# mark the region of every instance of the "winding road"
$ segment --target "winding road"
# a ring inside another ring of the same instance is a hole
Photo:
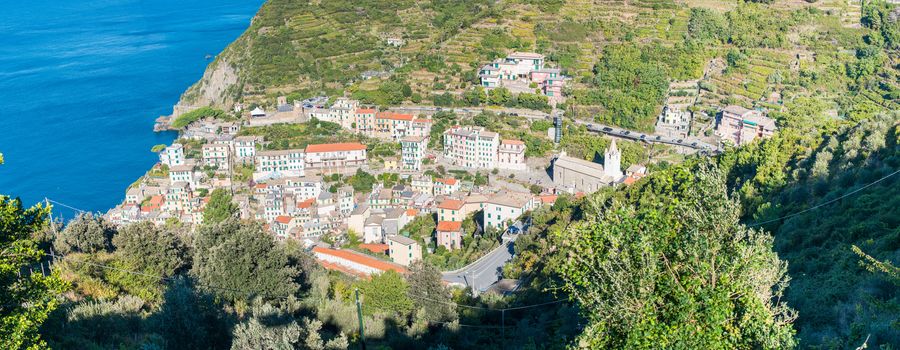
[[[474,262],[458,270],[445,272],[442,273],[442,279],[449,284],[470,288],[474,288],[474,293],[480,293],[485,291],[502,277],[502,267],[514,257],[515,241],[522,232],[526,232],[527,228],[521,221],[517,221],[513,226],[515,231],[521,233],[510,233],[509,230],[501,236],[502,242],[500,246],[489,252]]]

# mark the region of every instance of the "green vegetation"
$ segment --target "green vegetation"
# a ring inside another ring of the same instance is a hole
[[[151,152],[156,153],[158,153],[165,149],[168,146],[164,144],[156,144],[158,145],[154,145],[151,149]]]
[[[238,206],[232,201],[232,197],[228,194],[226,190],[222,188],[218,188],[213,190],[210,196],[210,199],[203,211],[203,222],[207,224],[217,224],[235,216],[238,212]]]
[[[191,123],[204,118],[223,119],[229,119],[230,117],[225,114],[222,110],[210,107],[202,107],[197,109],[184,113],[171,122],[171,127],[175,129],[180,129],[185,127]]]

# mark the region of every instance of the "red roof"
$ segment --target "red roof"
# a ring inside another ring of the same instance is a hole
[[[412,217],[416,216],[418,214],[418,210],[414,209],[409,209],[406,211],[406,215]]]
[[[292,218],[289,216],[277,216],[275,220],[276,222],[284,224],[289,224]]]
[[[315,201],[315,198],[310,198],[301,202],[297,203],[297,207],[303,209],[310,208]]]
[[[267,184],[265,183],[260,183],[255,185],[255,188],[260,189],[262,189],[267,188]]]
[[[446,232],[455,232],[460,230],[461,228],[461,222],[453,221],[439,221],[436,229],[437,231]]]
[[[463,207],[464,203],[463,201],[451,199],[445,199],[444,201],[440,203],[437,207],[440,209],[459,210]]]
[[[558,195],[542,195],[538,197],[540,199],[542,203],[547,204],[555,203],[558,197]]]
[[[442,183],[446,185],[455,185],[457,182],[458,181],[454,178],[438,178],[433,181]]]
[[[160,205],[164,200],[164,199],[162,195],[155,195],[150,198],[149,203],[152,205]]]
[[[394,120],[411,121],[414,117],[413,115],[409,114],[404,114],[389,112],[381,112],[376,115],[377,120],[378,119],[387,119]]]
[[[386,244],[360,244],[359,246],[360,248],[368,250],[374,253],[385,253],[389,250],[389,246]]]
[[[345,260],[366,266],[383,271],[393,270],[399,273],[406,273],[406,269],[399,265],[380,260],[347,250],[339,250],[326,248],[317,246],[313,248],[313,253],[320,254],[330,255]]]
[[[500,142],[503,144],[522,145],[524,145],[524,142],[520,140],[509,139],[505,139]]]
[[[350,151],[365,150],[368,148],[364,145],[359,143],[333,143],[331,144],[324,144],[308,145],[306,149],[306,153],[318,153],[327,152],[346,151]]]
[[[362,108],[358,108],[356,111],[357,114],[371,114],[376,113],[376,110],[374,109]]]

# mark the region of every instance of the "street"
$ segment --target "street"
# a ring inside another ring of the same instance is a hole
[[[462,286],[471,289],[473,285],[477,293],[483,292],[502,277],[502,267],[511,260],[514,254],[514,243],[518,236],[528,229],[521,221],[517,221],[513,226],[517,228],[519,233],[515,234],[505,233],[503,236],[503,243],[498,247],[476,261],[458,270],[442,273],[442,279],[450,284]]]

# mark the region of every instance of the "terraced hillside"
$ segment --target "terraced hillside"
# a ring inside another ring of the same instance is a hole
[[[861,25],[863,10],[859,1],[823,0],[811,3],[801,0],[777,1],[770,5],[730,1],[692,0],[553,0],[463,1],[413,0],[319,1],[268,0],[247,31],[212,62],[203,78],[182,96],[185,105],[214,105],[227,108],[234,102],[271,104],[279,94],[297,98],[320,94],[337,95],[350,91],[374,104],[393,104],[405,102],[466,105],[474,102],[461,96],[478,83],[477,70],[483,63],[514,51],[533,51],[545,54],[550,65],[560,67],[572,79],[568,84],[569,101],[564,108],[577,116],[649,131],[666,98],[666,84],[641,85],[641,81],[698,81],[702,91],[693,108],[707,110],[730,104],[776,109],[798,98],[820,99],[835,115],[896,106],[895,50],[886,50],[876,62],[860,55],[874,32],[873,24]],[[604,54],[620,46],[637,48],[640,54],[620,56],[629,62],[610,61]],[[854,64],[867,78],[845,72]],[[403,38],[400,48],[388,44],[387,38]],[[403,96],[386,97],[401,89],[406,91]],[[364,80],[363,73],[376,78]]]

